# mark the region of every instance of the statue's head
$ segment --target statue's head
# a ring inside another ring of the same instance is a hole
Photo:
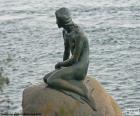
[[[63,8],[58,9],[55,13],[56,17],[56,21],[59,28],[63,27],[67,25],[69,25],[73,23],[71,17],[71,15],[68,8],[63,7]]]

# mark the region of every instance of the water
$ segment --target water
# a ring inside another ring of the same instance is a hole
[[[21,0],[0,0],[0,67],[3,67],[4,73],[10,80],[10,84],[4,87],[0,94],[0,112],[7,112],[12,113],[17,112],[21,112],[21,107],[22,93],[25,88],[32,84],[42,81],[42,78],[45,74],[54,69],[54,65],[58,62],[62,60],[63,52],[63,47],[62,30],[58,29],[55,21],[55,17],[54,12],[59,8],[64,6],[69,8],[71,10],[74,21],[80,25],[84,30],[88,37],[90,45],[90,64],[88,73],[93,76],[102,83],[106,90],[111,94],[125,112],[125,108],[129,108],[134,107],[140,108],[140,39],[140,0],[94,0],[66,0],[59,0],[55,1],[49,0]]]

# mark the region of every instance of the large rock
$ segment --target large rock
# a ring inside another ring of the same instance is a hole
[[[113,99],[105,90],[98,81],[92,78],[88,77],[87,78],[84,82],[89,89],[95,88],[92,95],[96,102],[97,108],[97,112],[93,111],[89,106],[87,103],[82,103],[79,101],[61,92],[50,88],[48,86],[47,88],[45,83],[42,83],[38,85],[33,85],[27,88],[23,91],[23,99],[22,101],[23,113],[31,114],[40,113],[43,115],[41,116],[122,116],[121,110],[117,104]]]

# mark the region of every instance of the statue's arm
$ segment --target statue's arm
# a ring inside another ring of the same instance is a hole
[[[70,54],[70,49],[69,45],[68,40],[67,41],[64,37],[64,30],[63,32],[64,44],[64,48],[63,61],[67,60],[69,58]]]
[[[66,66],[70,66],[78,62],[79,60],[80,55],[82,50],[83,45],[83,41],[82,38],[79,37],[75,39],[75,48],[73,54],[71,58],[66,60],[61,63],[61,66],[68,67]]]

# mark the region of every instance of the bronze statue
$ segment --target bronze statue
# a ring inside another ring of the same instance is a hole
[[[68,9],[66,8],[59,8],[55,13],[58,27],[63,29],[64,46],[65,48],[63,58],[63,62],[58,62],[55,66],[55,70],[47,74],[44,78],[44,82],[48,84],[51,87],[69,92],[72,92],[77,94],[80,95],[81,99],[82,99],[88,103],[91,108],[95,111],[96,111],[96,106],[94,100],[91,96],[83,82],[86,76],[89,64],[89,46],[87,37],[85,36],[83,32],[78,25],[77,25],[72,21],[70,13]],[[71,51],[71,56],[69,59],[70,53]]]

